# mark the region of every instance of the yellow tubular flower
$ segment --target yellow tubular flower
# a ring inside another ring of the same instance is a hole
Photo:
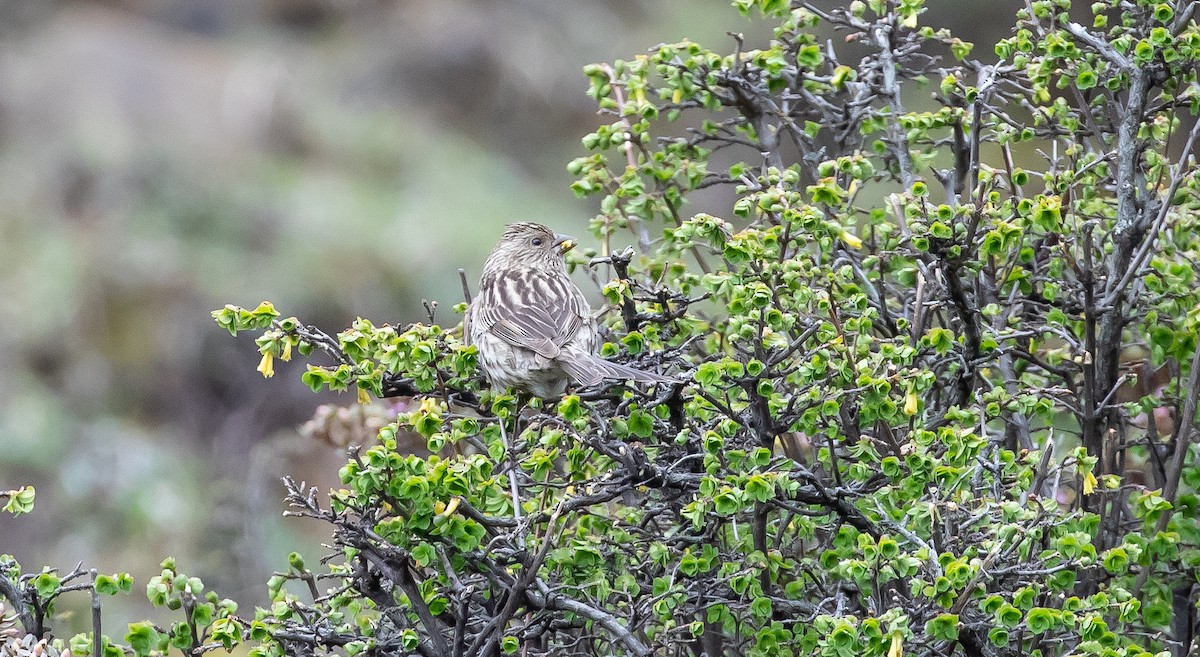
[[[273,361],[273,355],[269,352],[263,353],[263,355],[259,365],[256,369],[266,378],[270,378],[274,376]]]

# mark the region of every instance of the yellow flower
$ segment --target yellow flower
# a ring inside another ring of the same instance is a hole
[[[893,632],[891,644],[886,657],[902,657],[902,640],[900,632]]]
[[[290,361],[291,357],[292,345],[291,341],[285,338],[284,344],[280,358],[285,362]]]
[[[359,387],[357,391],[357,400],[359,404],[370,404],[370,397],[368,392],[365,388]]]
[[[269,352],[264,353],[260,362],[260,363],[256,369],[266,378],[270,378],[274,376],[273,361],[273,355]]]
[[[444,505],[444,509],[438,514],[444,517],[447,517],[455,513],[461,502],[461,498],[457,497],[453,497],[449,503]]]
[[[1092,472],[1088,472],[1085,477],[1083,483],[1083,491],[1085,495],[1091,494],[1095,489],[1098,483],[1096,478]]]
[[[853,249],[859,249],[864,245],[861,239],[848,231],[843,231],[840,236],[843,242],[844,242]]]
[[[914,416],[918,411],[918,399],[915,391],[911,390],[906,393],[903,409],[904,414],[908,416]]]

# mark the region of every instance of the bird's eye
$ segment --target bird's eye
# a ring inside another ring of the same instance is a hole
[[[531,240],[531,244],[534,246],[540,246],[544,243],[543,242],[542,238],[540,238],[536,237]]]

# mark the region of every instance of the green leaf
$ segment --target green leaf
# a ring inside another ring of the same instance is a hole
[[[57,592],[61,582],[60,578],[54,573],[46,571],[40,574],[34,578],[33,582],[35,590],[40,598],[45,601]]]
[[[824,58],[819,45],[813,44],[801,47],[797,52],[795,56],[797,65],[808,68],[813,69],[817,67],[823,62]]]
[[[559,403],[558,408],[558,412],[566,421],[572,421],[584,417],[586,413],[580,399],[577,395],[567,395]]]
[[[713,387],[720,381],[722,374],[722,370],[718,364],[713,362],[707,362],[698,367],[693,376],[697,383],[704,387]]]
[[[1142,611],[1142,617],[1147,626],[1158,628],[1165,628],[1170,626],[1174,613],[1169,603],[1164,601],[1158,601],[1145,605]]]
[[[1042,607],[1035,607],[1030,610],[1026,616],[1026,623],[1032,633],[1039,634],[1049,631],[1054,625],[1060,613],[1056,610]]]
[[[169,642],[170,646],[185,652],[190,649],[192,645],[189,625],[185,622],[179,622],[174,625],[170,631]]]
[[[437,556],[434,546],[426,542],[422,542],[413,548],[411,554],[414,561],[421,567],[425,567],[434,562]]]
[[[193,622],[198,626],[203,627],[209,625],[212,621],[214,613],[214,606],[209,603],[202,603],[195,606],[193,610],[192,617]]]
[[[12,514],[15,516],[30,512],[34,509],[35,495],[35,488],[32,486],[22,486],[20,489],[0,492],[0,499],[8,498],[2,509]]]
[[[1018,609],[1012,605],[1004,602],[996,612],[996,617],[1003,626],[1009,628],[1013,628],[1019,625],[1023,617],[1023,613]]]
[[[305,563],[303,557],[297,552],[291,552],[288,556],[288,564],[291,569],[298,572],[305,572]]]
[[[91,655],[93,644],[90,634],[84,633],[73,635],[68,642],[68,646],[73,655]]]
[[[926,632],[936,639],[951,641],[957,640],[959,635],[958,622],[959,622],[958,615],[954,614],[943,613],[927,622],[925,628]]]
[[[954,333],[948,329],[939,327],[935,327],[928,331],[922,341],[923,342],[934,349],[939,355],[943,355],[949,352],[954,346]]]
[[[145,622],[129,624],[128,631],[124,637],[126,642],[135,653],[140,657],[147,655],[153,650],[160,649],[161,636],[151,623]]]
[[[1124,548],[1120,547],[1114,547],[1106,552],[1102,562],[1105,569],[1109,572],[1115,574],[1123,573],[1127,569],[1129,562],[1128,554]]]
[[[628,427],[631,433],[641,438],[646,439],[652,437],[654,428],[653,418],[650,414],[642,410],[638,409],[631,412],[628,421]]]
[[[839,622],[829,634],[829,641],[839,652],[844,654],[854,648],[858,642],[858,634],[855,627],[852,624],[844,622]]]
[[[770,598],[764,597],[757,597],[751,604],[750,610],[752,615],[758,618],[763,619],[770,618],[772,614],[772,606]]]
[[[742,501],[737,493],[731,490],[727,490],[716,495],[713,500],[716,511],[720,514],[725,515],[731,515],[742,509]]]
[[[95,587],[97,593],[108,595],[114,595],[122,590],[116,577],[102,574],[96,576]]]

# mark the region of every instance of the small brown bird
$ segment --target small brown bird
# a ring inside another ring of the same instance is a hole
[[[570,382],[586,387],[598,384],[606,379],[659,383],[676,382],[669,377],[606,361],[595,355],[599,340],[598,329],[587,300],[567,274],[563,255],[575,245],[571,238],[554,233],[544,225],[523,222],[508,225],[485,263],[477,295],[469,305],[465,319],[465,334],[468,341],[477,347],[480,366],[494,388],[512,387],[545,399],[560,398]]]

